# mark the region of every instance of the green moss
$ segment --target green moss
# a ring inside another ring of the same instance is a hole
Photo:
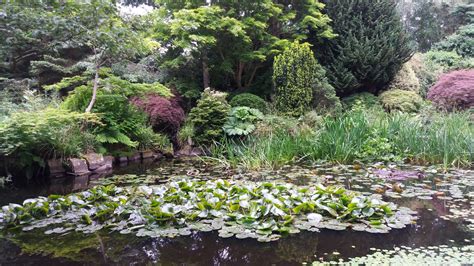
[[[393,112],[391,111],[412,112],[416,112],[420,109],[423,102],[422,97],[415,92],[396,89],[392,90],[389,90],[382,93],[379,97],[383,107],[388,111]]]

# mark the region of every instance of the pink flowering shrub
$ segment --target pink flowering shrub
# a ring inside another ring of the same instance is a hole
[[[446,110],[451,110],[468,109],[474,106],[474,68],[469,70],[463,70],[455,71],[442,75],[439,80],[429,91],[427,97],[430,100],[437,106]]]
[[[168,99],[152,92],[142,97],[134,97],[130,100],[132,104],[147,114],[154,131],[166,134],[170,139],[175,150],[179,148],[177,134],[185,119],[185,114],[180,105],[181,98],[178,96]]]

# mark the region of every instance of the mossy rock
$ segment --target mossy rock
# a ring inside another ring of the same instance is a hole
[[[266,114],[268,110],[268,106],[266,101],[260,97],[254,94],[250,93],[243,93],[235,96],[230,100],[229,104],[233,107],[238,107],[242,106],[257,109]]]
[[[409,112],[416,112],[421,108],[423,101],[420,95],[415,92],[397,89],[389,90],[382,93],[379,97],[380,100],[384,109],[390,112],[394,111]]]

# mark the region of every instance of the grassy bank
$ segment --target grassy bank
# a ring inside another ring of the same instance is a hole
[[[352,163],[356,161],[393,161],[404,160],[417,164],[441,164],[446,167],[470,167],[474,156],[474,127],[468,113],[433,113],[428,115],[388,114],[382,111],[371,110],[367,111],[360,110],[348,112],[336,118],[325,118],[319,125],[308,130],[288,130],[276,128],[268,134],[251,136],[244,140],[226,139],[209,149],[211,157],[224,160],[232,166],[240,166],[245,168],[254,169],[265,167],[277,167],[296,161],[312,161],[325,160],[337,163]]]

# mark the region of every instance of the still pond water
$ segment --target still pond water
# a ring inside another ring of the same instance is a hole
[[[319,232],[300,232],[270,243],[261,243],[253,239],[220,238],[217,232],[200,232],[173,238],[149,238],[102,231],[92,234],[72,233],[65,235],[45,235],[42,231],[22,232],[17,233],[9,232],[0,237],[0,265],[69,265],[102,264],[146,264],[153,263],[167,265],[297,265],[322,259],[327,260],[347,259],[372,253],[379,249],[393,249],[397,247],[456,246],[472,245],[474,238],[474,211],[471,207],[474,199],[474,171],[454,169],[444,172],[434,167],[394,166],[390,167],[418,173],[418,177],[405,180],[396,180],[381,176],[377,169],[386,166],[339,166],[317,165],[289,166],[279,170],[264,170],[256,172],[246,172],[195,161],[167,161],[169,162],[135,164],[115,169],[113,175],[57,179],[47,185],[35,188],[16,189],[0,192],[0,205],[22,202],[26,199],[42,195],[63,194],[84,190],[98,184],[111,184],[124,185],[161,183],[173,178],[187,176],[204,179],[219,178],[286,181],[301,185],[321,183],[326,185],[340,184],[351,190],[384,194],[383,199],[418,211],[418,221],[404,229],[394,230],[387,234],[375,234],[347,230],[339,231],[324,229]]]

